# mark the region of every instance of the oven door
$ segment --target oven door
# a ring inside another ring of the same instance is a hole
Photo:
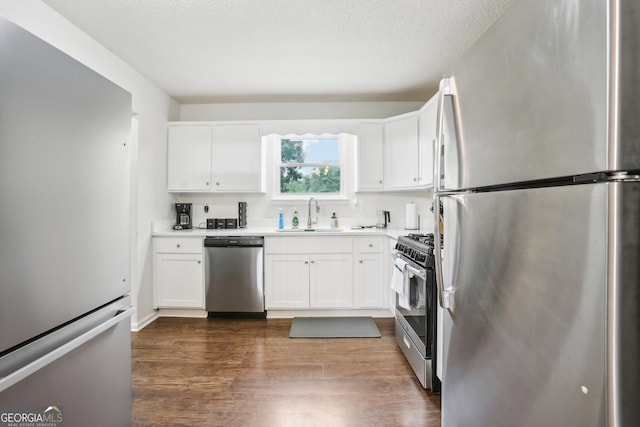
[[[403,256],[397,255],[407,262],[407,268],[410,273],[408,279],[409,303],[409,307],[400,305],[400,297],[396,292],[395,301],[396,317],[411,340],[420,353],[423,358],[431,358],[434,332],[432,323],[428,320],[434,317],[432,315],[435,308],[433,303],[434,299],[433,290],[433,271],[430,267],[425,268],[420,266]]]
[[[396,340],[399,346],[423,387],[436,393],[440,391],[441,384],[436,374],[438,365],[436,348],[437,338],[437,295],[435,287],[435,273],[432,260],[428,260],[426,268],[417,265],[398,253],[397,256],[408,262],[407,266],[410,273],[408,280],[408,304],[400,304],[401,298],[396,293],[396,311],[395,334]]]

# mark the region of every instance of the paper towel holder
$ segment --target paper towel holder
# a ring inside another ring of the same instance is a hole
[[[420,230],[420,217],[417,213],[417,207],[413,202],[409,202],[406,206],[405,230]]]
[[[413,228],[405,227],[405,230],[419,230],[420,228],[420,215],[417,215],[416,220],[416,227]]]

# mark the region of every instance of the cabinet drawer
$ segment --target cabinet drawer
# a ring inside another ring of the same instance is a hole
[[[201,238],[197,237],[193,237],[189,238],[185,237],[177,238],[170,238],[156,237],[154,241],[155,251],[157,253],[194,253],[201,254],[203,251],[203,242]]]
[[[311,253],[316,254],[352,253],[353,249],[353,238],[344,236],[297,236],[293,237],[269,237],[265,238],[265,252],[268,254],[307,254]]]
[[[380,237],[359,237],[357,240],[358,252],[363,253],[383,253],[383,246],[384,238]]]

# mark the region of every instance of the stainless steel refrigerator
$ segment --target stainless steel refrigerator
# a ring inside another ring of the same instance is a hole
[[[131,94],[8,20],[0,18],[0,425],[15,425],[120,426],[131,425],[130,291],[129,228]]]
[[[640,2],[633,0],[514,0],[508,11],[449,69],[440,86],[434,201],[438,220],[443,222],[442,246],[436,245],[439,299],[444,308],[444,350],[442,389],[442,423],[443,427],[611,426],[640,426],[640,99]]]

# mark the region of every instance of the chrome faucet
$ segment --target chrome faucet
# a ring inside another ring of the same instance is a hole
[[[307,228],[310,229],[315,222],[317,225],[318,219],[318,213],[320,212],[320,208],[318,202],[315,198],[311,197],[309,200],[308,205],[308,215]],[[313,223],[311,216],[311,202],[314,201],[315,203],[316,220]]]

